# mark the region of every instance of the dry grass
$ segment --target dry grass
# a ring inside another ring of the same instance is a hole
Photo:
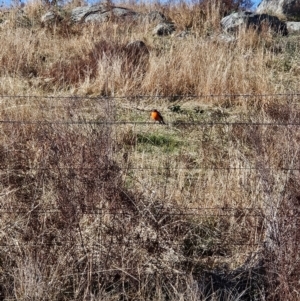
[[[1,66],[1,78],[8,78],[13,82],[22,77],[26,90],[26,83],[34,85],[36,92],[61,94],[76,90],[77,94],[86,95],[86,93],[96,95],[102,94],[104,85],[108,94],[123,95],[141,94],[156,94],[173,95],[179,94],[270,93],[284,92],[287,88],[292,90],[297,88],[296,50],[290,49],[299,47],[296,40],[274,39],[270,33],[266,32],[259,35],[253,31],[241,32],[235,42],[227,43],[218,38],[220,14],[218,7],[188,7],[183,4],[174,7],[170,6],[165,12],[176,22],[178,33],[182,29],[190,29],[191,35],[184,39],[174,37],[156,38],[151,35],[153,25],[148,23],[111,23],[99,25],[73,25],[65,21],[51,26],[41,28],[37,20],[43,11],[41,7],[29,4],[27,9],[29,24],[22,26],[12,17],[8,23],[2,23],[1,37],[2,45],[0,50]],[[121,54],[108,61],[101,54],[98,44],[104,41],[117,49],[134,40],[143,40],[150,50],[149,66],[143,77],[139,72],[130,77],[120,67],[125,57]],[[284,64],[285,72],[280,72],[280,61]],[[290,47],[288,58],[284,51]],[[191,21],[192,25],[183,25]],[[103,70],[111,70],[104,74]],[[148,11],[144,6],[142,11]],[[92,52],[95,58],[90,58]],[[199,24],[194,20],[201,20]],[[19,93],[14,89],[13,93]]]
[[[235,42],[227,43],[218,39],[220,18],[223,13],[217,4],[191,7],[184,4],[166,6],[163,11],[178,24],[178,30],[187,29],[193,33],[183,40],[175,36],[162,38],[152,37],[152,24],[107,23],[100,25],[73,25],[68,22],[43,28],[37,20],[45,9],[36,1],[24,7],[30,23],[21,23],[16,11],[10,12],[10,23],[2,24],[0,54],[0,95],[36,95],[36,97],[1,97],[0,108],[0,208],[1,213],[0,234],[0,299],[31,300],[299,300],[299,236],[297,232],[299,221],[299,129],[299,102],[299,96],[279,97],[204,96],[210,94],[264,94],[279,93],[297,89],[299,75],[297,69],[299,41],[294,37],[276,37],[266,30],[259,35],[251,30],[240,32]],[[148,113],[154,106],[161,111],[168,125],[148,124]],[[150,51],[138,52],[126,45],[133,40],[143,40]],[[151,9],[144,4],[138,7],[131,3],[132,8],[145,12]],[[146,93],[149,98],[129,97]],[[71,94],[84,97],[62,97]],[[85,99],[86,95],[99,96]],[[195,94],[203,97],[188,97]]]

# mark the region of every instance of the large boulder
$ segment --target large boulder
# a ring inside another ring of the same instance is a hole
[[[260,31],[262,30],[263,26],[267,25],[275,32],[284,35],[288,35],[287,27],[285,22],[280,21],[278,17],[265,14],[258,14],[251,12],[236,12],[223,18],[221,21],[221,26],[225,32],[236,32],[240,27],[244,26],[248,28],[252,27]]]
[[[81,23],[94,22],[102,23],[110,20],[115,21],[135,21],[139,23],[153,23],[158,26],[156,26],[153,31],[153,35],[163,36],[172,34],[175,30],[175,25],[166,18],[165,15],[157,11],[151,11],[145,14],[139,13],[127,8],[115,6],[109,3],[100,3],[100,4],[78,7],[72,10],[70,17],[71,21],[76,23],[81,22]],[[50,11],[41,17],[42,24],[52,24],[56,22],[62,20],[57,12]]]
[[[109,20],[130,20],[146,22],[150,23],[157,22],[155,23],[164,22],[168,19],[163,15],[163,14],[157,11],[152,11],[146,14],[141,14],[127,8],[115,6],[108,4],[103,3],[94,5],[78,7],[72,10],[71,15],[71,20],[75,22],[105,22]]]
[[[98,4],[96,5],[78,7],[72,10],[71,15],[71,20],[75,22],[104,22],[108,20],[114,18],[119,19],[123,19],[138,20],[139,14],[131,10],[126,8],[103,4]]]
[[[290,20],[300,21],[300,0],[262,0],[262,1],[258,6],[256,10],[257,13],[266,13],[273,14],[286,17],[289,21]]]

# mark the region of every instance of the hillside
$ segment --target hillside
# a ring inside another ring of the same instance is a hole
[[[217,3],[152,5],[128,3],[120,5],[144,16],[155,10],[161,13],[177,28],[173,34],[161,36],[152,33],[158,21],[147,19],[123,20],[113,17],[102,23],[74,22],[70,16],[75,3],[53,9],[55,17],[50,23],[40,21],[49,9],[37,2],[32,2],[21,8],[2,10],[0,18],[0,100],[0,184],[0,234],[0,300],[292,300],[299,300],[300,288],[299,234],[300,166],[299,156],[300,96],[299,91],[300,69],[299,35],[291,32],[287,37],[274,33],[266,26],[260,31],[242,28],[228,40],[220,27],[220,21],[225,12]],[[163,115],[166,125],[151,120],[149,114],[154,107]]]

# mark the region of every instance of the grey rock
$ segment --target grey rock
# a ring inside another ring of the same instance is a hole
[[[231,14],[225,17],[221,20],[221,26],[225,32],[236,32],[242,26],[246,26],[247,28],[252,27],[260,31],[265,23],[275,32],[283,35],[287,35],[288,33],[287,27],[285,22],[280,21],[278,17],[265,14],[258,14],[251,12],[239,12]]]
[[[288,31],[291,32],[296,32],[300,31],[300,22],[286,22]]]
[[[152,11],[146,14],[138,13],[130,9],[122,7],[118,7],[111,4],[110,2],[93,5],[78,7],[72,10],[70,16],[70,20],[76,23],[81,22],[85,23],[88,22],[100,22],[98,23],[106,22],[109,20],[115,20],[132,21],[152,23],[160,23],[156,30],[156,34],[161,35],[167,35],[172,33],[175,29],[174,24],[167,22],[167,18],[161,13],[157,11]],[[55,11],[49,11],[41,17],[41,22],[44,24],[51,24],[55,22],[60,21],[63,19],[59,13]]]
[[[256,10],[257,13],[264,13],[273,14],[286,17],[289,20],[300,20],[300,0],[262,0],[262,1],[258,6]]]
[[[87,6],[77,7],[71,11],[71,15],[70,19],[74,22],[105,22],[109,20],[124,20],[144,22],[153,23],[165,23],[167,19],[164,14],[157,11],[152,11],[146,14],[138,13],[130,9],[122,7],[115,6],[108,3],[103,3],[92,5]],[[55,13],[49,12],[42,17],[43,22],[49,21],[55,19]]]
[[[52,11],[50,11],[46,13],[41,17],[41,22],[44,23],[46,23],[54,21],[56,17],[56,14]]]
[[[170,35],[171,34],[175,31],[175,25],[172,23],[160,23],[154,28],[153,33],[153,35],[164,36]]]
[[[138,18],[139,14],[131,10],[126,8],[109,5],[101,4],[97,4],[97,5],[78,7],[72,10],[71,15],[71,19],[75,22],[104,22],[112,18],[123,19],[131,19],[135,20]]]
[[[71,11],[71,20],[75,22],[85,21],[84,20],[84,18],[89,15],[95,13],[101,13],[105,11],[105,6],[101,4],[99,4],[97,5],[87,6],[77,7]]]

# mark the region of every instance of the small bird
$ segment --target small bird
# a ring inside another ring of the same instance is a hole
[[[155,121],[159,121],[160,124],[166,124],[163,119],[162,114],[161,116],[160,112],[155,109],[153,111],[152,109],[151,115],[150,113],[151,118],[155,120]]]

